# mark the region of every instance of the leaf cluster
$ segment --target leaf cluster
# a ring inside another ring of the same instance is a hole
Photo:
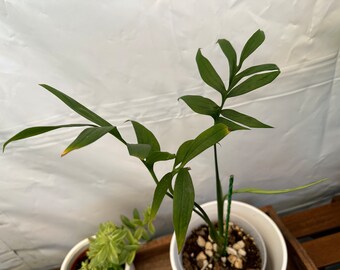
[[[134,210],[133,217],[131,220],[125,216],[121,216],[122,225],[118,226],[111,222],[106,222],[100,225],[95,237],[91,237],[89,248],[87,255],[88,259],[84,262],[82,264],[81,270],[119,270],[123,269],[124,264],[131,264],[142,241],[148,241],[150,237],[155,231],[154,225],[152,224],[151,211],[150,207],[144,211],[144,217],[142,220],[137,209]]]

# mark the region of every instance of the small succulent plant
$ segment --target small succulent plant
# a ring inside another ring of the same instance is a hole
[[[132,219],[130,219],[125,216],[121,216],[122,225],[118,226],[111,222],[106,222],[100,225],[95,237],[89,238],[90,242],[89,249],[87,253],[87,260],[83,262],[80,270],[121,270],[125,264],[131,264],[141,243],[150,240],[151,235],[154,234],[155,230],[151,216],[151,209],[149,206],[144,212],[142,220],[137,209],[134,210]]]

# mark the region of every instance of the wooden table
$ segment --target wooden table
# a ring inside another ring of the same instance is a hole
[[[285,238],[289,254],[288,266],[287,270],[317,270],[333,264],[340,263],[340,195],[333,198],[332,202],[326,205],[308,210],[280,217],[276,213],[274,209],[270,206],[260,208],[271,217],[278,226]],[[154,240],[143,246],[138,253],[135,259],[135,265],[137,270],[171,270],[169,258],[169,249],[171,234]]]

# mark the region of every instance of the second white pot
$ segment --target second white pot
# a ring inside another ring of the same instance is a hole
[[[262,237],[266,248],[267,260],[265,267],[268,270],[286,270],[288,257],[286,245],[283,237],[280,231],[274,222],[264,213],[260,210],[246,203],[236,201],[232,201],[231,210],[231,215],[245,220],[252,225],[255,229]],[[173,234],[170,247],[170,257],[171,265],[173,270],[183,270],[181,256],[178,252],[175,234]],[[217,202],[215,201],[204,204],[201,206],[206,212],[211,220],[216,221],[217,219]],[[204,223],[204,222],[197,214],[193,213],[189,226],[187,236],[190,234],[193,229]],[[227,202],[225,202],[225,212],[227,208]],[[236,219],[234,223],[237,223]]]
[[[87,238],[85,239],[84,239],[74,246],[68,253],[64,259],[62,264],[60,270],[72,270],[72,267],[78,258],[80,256],[89,249],[89,239]],[[129,265],[126,264],[125,266],[125,270],[135,270],[135,268],[133,264]]]

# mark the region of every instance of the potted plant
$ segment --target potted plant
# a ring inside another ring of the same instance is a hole
[[[99,225],[99,229],[95,235],[81,241],[71,249],[62,263],[61,270],[104,270],[108,269],[117,270],[135,270],[133,263],[134,258],[141,242],[149,241],[151,236],[155,230],[150,217],[151,209],[149,206],[144,212],[144,216],[142,220],[138,210],[134,208],[132,220],[122,215],[121,218],[122,225],[118,226],[109,221]]]
[[[207,58],[205,58],[199,49],[196,55],[196,60],[199,72],[204,82],[218,92],[220,97],[218,102],[198,95],[189,95],[180,97],[194,112],[212,117],[212,126],[200,133],[196,138],[183,142],[175,154],[161,150],[160,144],[151,131],[141,124],[135,121],[130,121],[136,136],[136,142],[127,142],[122,136],[117,127],[112,125],[107,121],[64,93],[50,86],[44,84],[40,85],[54,95],[76,112],[92,123],[86,124],[68,124],[57,126],[49,126],[31,127],[20,132],[4,143],[3,150],[11,142],[42,134],[59,128],[80,127],[86,127],[79,135],[63,152],[62,156],[93,143],[106,134],[110,134],[126,146],[130,155],[138,158],[149,172],[156,185],[150,215],[153,220],[165,196],[173,198],[173,222],[177,246],[179,252],[183,249],[187,236],[188,227],[193,213],[205,223],[209,241],[213,247],[209,249],[214,254],[203,254],[201,268],[232,269],[243,269],[238,267],[259,268],[247,265],[250,250],[245,249],[246,244],[234,236],[236,227],[230,221],[231,209],[235,209],[235,215],[243,211],[239,204],[231,201],[233,193],[248,192],[267,194],[283,193],[308,187],[319,183],[324,180],[316,181],[307,185],[291,189],[273,191],[269,190],[247,189],[233,190],[233,176],[230,177],[228,192],[223,191],[219,173],[217,145],[222,139],[232,132],[254,128],[270,128],[272,127],[250,116],[226,107],[226,101],[234,97],[242,95],[255,90],[272,82],[281,72],[275,64],[263,64],[250,67],[242,70],[244,62],[263,42],[265,38],[263,31],[258,30],[249,39],[242,50],[239,60],[233,47],[229,41],[224,39],[218,40],[218,44],[229,63],[229,75],[227,87]],[[195,202],[195,193],[188,163],[203,152],[211,147],[213,148],[216,192],[215,214],[210,217],[205,208]],[[153,168],[156,162],[173,160],[173,164],[167,173],[159,177]],[[253,236],[242,233],[243,228],[238,228],[242,236],[252,240]],[[283,260],[276,269],[284,269],[287,261]],[[198,263],[199,259],[194,255],[194,263]],[[257,222],[250,217],[252,224]],[[208,265],[206,262],[209,256]]]

